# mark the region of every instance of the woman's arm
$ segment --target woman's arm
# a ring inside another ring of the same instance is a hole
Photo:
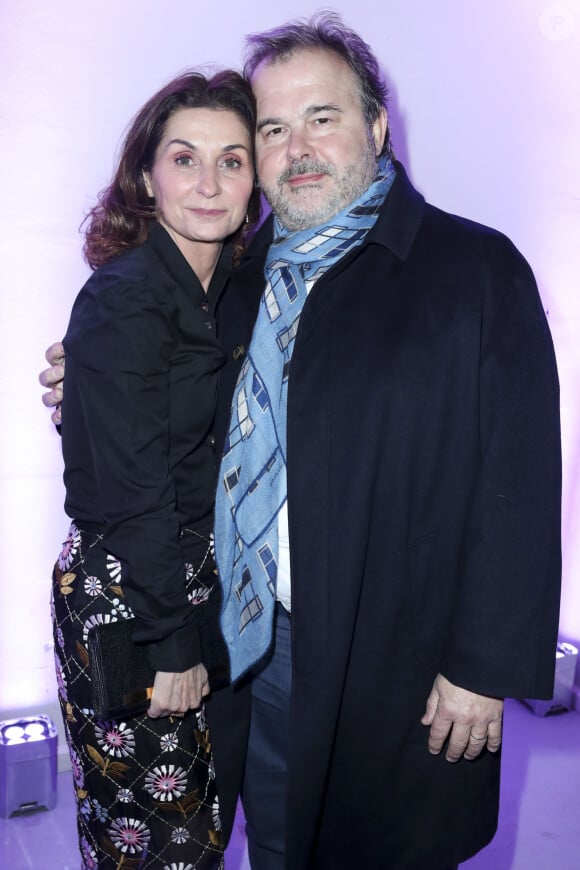
[[[106,525],[103,546],[124,565],[122,589],[136,619],[135,642],[147,643],[152,668],[173,675],[185,673],[201,662],[200,642],[194,609],[188,603],[185,585],[185,566],[179,538],[180,530],[172,468],[170,417],[171,411],[170,366],[175,340],[170,288],[148,285],[146,280],[123,281],[106,270],[95,274],[76,301],[64,345],[66,353],[66,386],[62,407],[63,448],[68,467],[78,475],[88,459],[97,482],[99,514]]]

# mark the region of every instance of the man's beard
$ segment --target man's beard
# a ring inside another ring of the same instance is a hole
[[[279,176],[275,185],[271,187],[261,187],[276,216],[285,228],[292,231],[302,230],[327,223],[337,214],[361,196],[375,178],[377,171],[377,159],[375,155],[374,144],[369,143],[369,148],[362,153],[358,162],[354,163],[339,173],[334,166],[320,161],[305,159],[295,162]],[[335,179],[335,183],[322,200],[316,204],[308,203],[308,189],[319,186],[317,181],[293,191],[283,188],[290,178],[300,175],[322,173]]]

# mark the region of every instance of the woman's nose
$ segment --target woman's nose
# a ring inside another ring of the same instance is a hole
[[[218,176],[217,169],[213,167],[200,167],[196,189],[204,196],[209,198],[217,195],[220,191],[219,177]]]

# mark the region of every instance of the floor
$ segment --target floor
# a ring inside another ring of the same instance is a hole
[[[506,705],[503,764],[503,782],[499,829],[494,841],[478,855],[461,866],[463,870],[580,870],[580,715],[574,712],[543,718],[535,716],[524,704],[510,700]],[[79,870],[79,859],[76,847],[71,775],[67,772],[59,774],[57,807],[52,810],[0,820],[0,869],[5,870]],[[249,870],[243,827],[242,814],[237,817],[234,835],[226,856],[226,870]]]

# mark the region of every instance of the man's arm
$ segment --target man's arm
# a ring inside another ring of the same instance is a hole
[[[421,721],[430,728],[429,750],[437,755],[446,741],[447,761],[478,757],[484,746],[495,752],[500,746],[503,697],[549,697],[552,693],[558,621],[560,573],[560,456],[558,382],[553,347],[535,281],[529,267],[515,248],[500,237],[491,237],[480,271],[485,301],[480,343],[480,468],[465,525],[464,545],[459,560],[461,581],[457,586],[453,619],[446,638],[446,648]]]
[[[42,400],[45,406],[54,408],[51,418],[53,422],[58,426],[61,422],[61,408],[64,372],[64,349],[61,342],[56,342],[49,347],[45,353],[45,357],[51,368],[42,371],[39,376],[39,381],[43,387],[50,388],[49,392],[42,394]]]

